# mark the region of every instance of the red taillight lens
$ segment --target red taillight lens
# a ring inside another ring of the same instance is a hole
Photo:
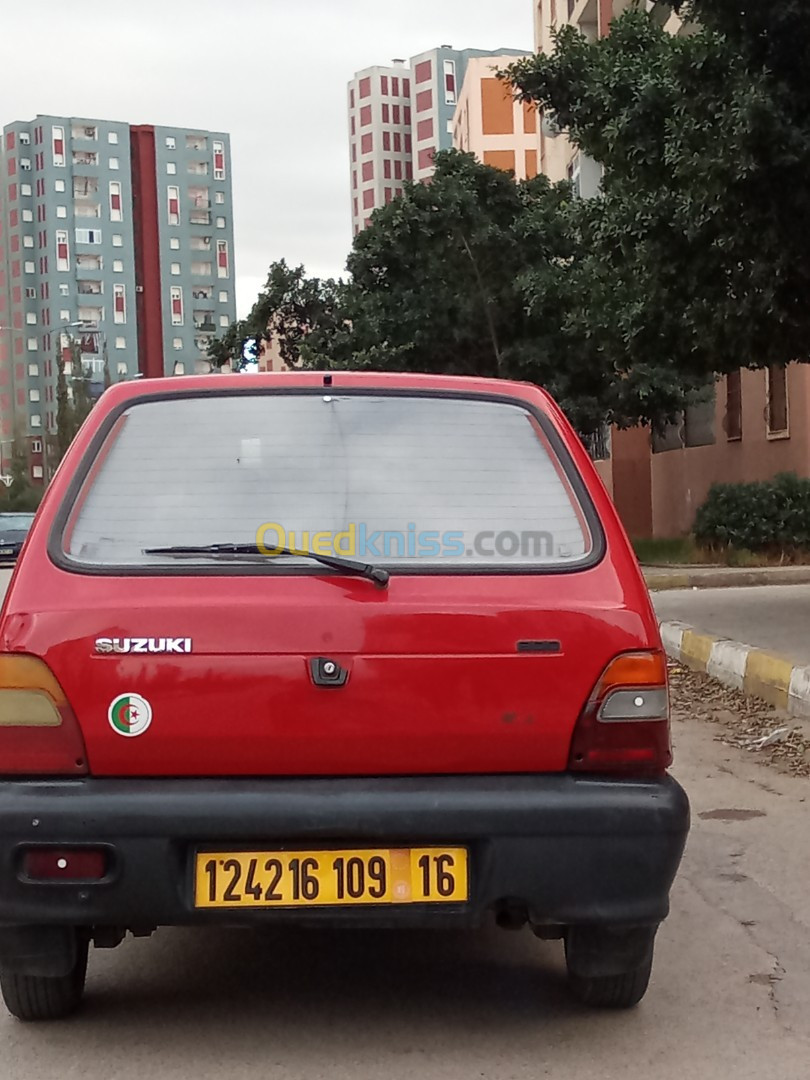
[[[623,773],[638,775],[661,774],[672,764],[669,718],[666,658],[658,651],[623,654],[612,661],[598,682],[577,724],[572,741],[569,767],[572,771]]]
[[[100,849],[46,848],[31,848],[24,853],[22,865],[24,875],[31,880],[48,881],[86,881],[101,880],[107,874],[107,861],[106,852]]]
[[[82,775],[87,773],[85,748],[78,724],[61,687],[46,664],[36,657],[4,653],[0,658],[0,775]]]

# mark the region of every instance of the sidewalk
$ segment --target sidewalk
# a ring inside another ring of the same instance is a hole
[[[644,566],[643,571],[649,588],[653,592],[678,589],[810,584],[810,565],[755,568],[734,568],[718,566],[674,566]]]
[[[667,654],[691,669],[704,672],[733,688],[763,699],[795,716],[810,718],[810,585],[784,585],[739,588],[692,588],[654,593],[653,599]]]

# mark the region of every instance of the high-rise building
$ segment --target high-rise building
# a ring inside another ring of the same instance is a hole
[[[448,46],[442,46],[404,61],[398,60],[388,67],[372,67],[355,74],[348,87],[353,229],[355,235],[368,223],[371,213],[401,193],[405,180],[412,179],[423,181],[432,176],[435,153],[453,147],[453,118],[469,60],[478,57],[514,58],[525,54],[525,50],[455,50]]]
[[[47,479],[39,455],[56,426],[57,357],[61,354],[69,377],[79,352],[83,371],[90,371],[94,393],[100,393],[107,378],[112,382],[140,375],[153,377],[194,371],[215,333],[235,319],[232,206],[229,139],[224,133],[55,116],[37,116],[34,120],[13,122],[4,128],[0,169],[0,432],[5,444],[22,434],[29,439],[33,480]]]
[[[453,141],[456,148],[474,154],[482,163],[513,173],[517,180],[531,179],[538,173],[538,111],[534,105],[517,100],[511,87],[496,77],[498,71],[514,61],[514,56],[505,55],[491,58],[473,58],[468,61],[466,74],[455,112]]]

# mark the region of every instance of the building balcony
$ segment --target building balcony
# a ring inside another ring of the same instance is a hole
[[[189,223],[193,225],[211,225],[212,217],[210,210],[202,209],[194,209],[190,211],[189,219]]]
[[[215,332],[216,326],[214,322],[209,320],[201,321],[194,320],[194,326],[195,330],[209,332]]]
[[[74,216],[77,218],[88,218],[97,219],[101,218],[101,208],[99,203],[94,204],[87,202],[77,202],[74,206]]]

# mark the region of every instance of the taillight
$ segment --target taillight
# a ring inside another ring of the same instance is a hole
[[[107,854],[104,849],[82,848],[54,848],[37,847],[27,849],[22,856],[22,869],[25,877],[33,881],[94,881],[103,879],[107,872]]]
[[[79,726],[60,685],[46,664],[38,658],[26,655],[4,654],[0,656],[0,775],[82,775],[87,773],[86,753]]]
[[[661,774],[672,764],[666,660],[663,653],[655,651],[622,654],[614,659],[600,678],[576,726],[572,741],[569,768],[574,771],[624,773],[640,775]]]

